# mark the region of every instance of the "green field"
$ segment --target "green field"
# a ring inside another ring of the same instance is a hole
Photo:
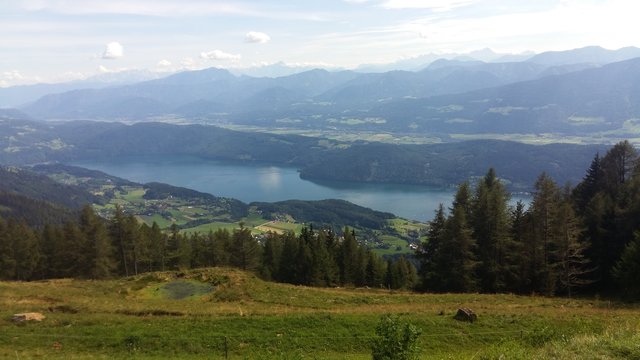
[[[0,358],[17,359],[121,358],[151,359],[172,358],[195,359],[224,359],[226,354],[231,359],[370,359],[370,346],[378,320],[385,314],[398,314],[401,320],[410,322],[420,329],[421,359],[640,359],[640,306],[595,299],[548,298],[535,296],[460,294],[420,294],[370,289],[321,289],[264,282],[252,275],[237,270],[213,268],[174,273],[154,273],[112,281],[58,280],[31,282],[0,282]],[[11,314],[28,311],[42,312],[47,318],[41,322],[13,324]],[[453,320],[454,311],[463,306],[476,310],[479,317],[475,324]]]

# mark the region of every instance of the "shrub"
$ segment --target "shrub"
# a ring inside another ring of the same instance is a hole
[[[419,351],[418,342],[418,338],[421,332],[413,325],[402,321],[395,315],[387,315],[382,317],[376,328],[376,336],[372,344],[372,352],[373,360],[410,360],[417,359]]]

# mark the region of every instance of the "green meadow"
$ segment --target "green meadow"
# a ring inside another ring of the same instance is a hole
[[[640,359],[640,306],[593,298],[574,299],[533,296],[463,294],[421,294],[380,289],[314,288],[266,282],[249,273],[227,268],[212,268],[181,272],[162,272],[145,274],[122,279],[99,281],[66,279],[30,282],[0,282],[0,359],[164,359],[370,359],[375,326],[383,315],[392,314],[420,328],[421,359]],[[15,323],[10,320],[13,313],[42,312],[47,318],[41,322]],[[459,307],[469,307],[479,315],[475,323],[460,322],[452,318]]]

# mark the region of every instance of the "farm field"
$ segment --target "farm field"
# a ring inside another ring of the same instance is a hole
[[[385,314],[397,314],[402,321],[410,322],[421,330],[420,343],[422,359],[576,359],[636,359],[640,357],[640,306],[599,299],[548,298],[535,296],[461,294],[422,294],[374,289],[339,289],[313,288],[265,282],[251,274],[232,269],[211,268],[182,272],[151,273],[117,280],[95,281],[66,279],[32,282],[0,282],[0,358],[22,359],[117,358],[155,359],[166,358],[197,359],[369,359],[376,324]],[[43,313],[47,318],[41,322],[12,323],[11,314],[31,311]],[[456,321],[453,317],[458,307],[469,307],[479,315],[475,324]]]

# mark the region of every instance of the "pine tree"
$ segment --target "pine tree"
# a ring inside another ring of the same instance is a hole
[[[339,251],[340,280],[343,285],[356,285],[358,281],[360,263],[359,258],[361,255],[359,251],[359,246],[356,240],[355,235],[348,227],[345,227],[343,233],[343,239]]]
[[[636,231],[634,238],[625,248],[619,260],[613,269],[613,275],[619,287],[622,294],[633,299],[640,299],[640,285],[638,285],[638,279],[640,279],[640,231]]]
[[[518,201],[513,209],[511,213],[511,225],[510,236],[512,240],[513,248],[507,255],[507,263],[514,264],[512,270],[507,273],[506,280],[506,291],[524,293],[522,292],[531,291],[528,273],[528,258],[525,254],[525,250],[530,234],[530,216],[525,210],[525,206],[522,201]]]
[[[240,223],[240,229],[234,229],[231,236],[230,253],[230,261],[232,265],[244,270],[256,270],[259,266],[261,255],[261,248],[257,241],[253,238],[249,229],[245,228],[243,223]]]
[[[472,224],[474,238],[477,243],[478,259],[479,263],[478,272],[482,290],[488,292],[496,292],[505,291],[507,287],[507,279],[511,277],[516,265],[509,262],[510,253],[514,251],[515,246],[510,236],[509,212],[508,203],[511,196],[497,177],[494,169],[490,169],[478,185],[473,201],[473,215],[468,221]]]
[[[451,216],[447,219],[446,223],[439,255],[437,270],[437,275],[442,283],[442,291],[465,292],[474,291],[476,288],[477,280],[475,276],[476,270],[478,264],[475,258],[474,252],[476,244],[472,236],[472,232],[467,222],[464,208],[461,206],[456,206],[453,210]]]
[[[577,208],[581,214],[583,214],[589,203],[597,193],[604,190],[605,184],[604,172],[602,167],[600,155],[597,153],[592,161],[582,182],[575,187],[572,194]]]
[[[208,235],[213,238],[211,243],[213,256],[212,263],[215,266],[228,266],[230,263],[230,258],[229,251],[231,239],[231,235],[227,229],[218,229],[214,232]]]
[[[587,243],[581,240],[581,230],[579,221],[573,208],[573,204],[570,197],[570,189],[567,185],[564,192],[563,198],[557,209],[555,219],[555,227],[557,227],[558,234],[556,255],[557,255],[556,271],[558,275],[558,280],[562,290],[570,297],[574,288],[585,286],[591,282],[586,277],[592,270],[589,264],[589,260],[586,256]]]
[[[86,276],[97,279],[111,277],[116,268],[116,262],[114,258],[114,250],[105,225],[102,219],[98,217],[90,206],[85,206],[81,211],[79,222],[79,227],[81,231],[86,239],[87,250],[85,254],[87,263]]]
[[[109,225],[109,231],[114,247],[116,250],[115,258],[119,265],[118,272],[123,275],[128,276],[133,273],[134,251],[134,243],[132,231],[130,225],[131,223],[120,206],[116,205],[113,216]]]
[[[378,256],[369,250],[368,254],[366,274],[366,285],[370,287],[383,287],[385,281],[386,267],[385,262]],[[417,281],[417,273],[416,275],[416,283]]]
[[[13,240],[10,235],[9,224],[0,217],[0,279],[6,279],[4,280],[14,279],[15,275],[16,260],[14,255],[13,246]]]
[[[533,233],[531,238],[533,250],[533,268],[535,269],[533,285],[535,290],[540,291],[548,295],[553,295],[557,287],[558,276],[554,266],[557,258],[558,232],[556,217],[558,208],[560,203],[560,193],[554,181],[545,173],[542,173],[536,182],[535,187],[536,190],[531,207],[532,220],[533,224]]]
[[[297,259],[297,255],[299,251],[299,238],[289,231],[283,235],[283,246],[280,265],[279,268],[279,273],[275,280],[288,283],[296,283],[300,277]]]
[[[439,267],[438,263],[441,257],[440,253],[445,230],[446,220],[444,212],[444,207],[440,203],[433,220],[429,222],[429,228],[426,241],[420,246],[416,253],[416,256],[420,262],[420,274],[421,284],[419,285],[420,289],[424,290],[441,291],[443,288],[441,280],[437,272]]]
[[[621,187],[632,175],[638,163],[638,154],[634,147],[626,140],[615,144],[603,158],[601,163],[604,174],[604,178],[605,186],[614,199],[616,198]]]
[[[283,238],[277,234],[269,232],[266,236],[264,243],[263,258],[260,273],[263,278],[267,280],[276,280],[280,272],[280,268],[282,259],[282,253],[284,245]]]

